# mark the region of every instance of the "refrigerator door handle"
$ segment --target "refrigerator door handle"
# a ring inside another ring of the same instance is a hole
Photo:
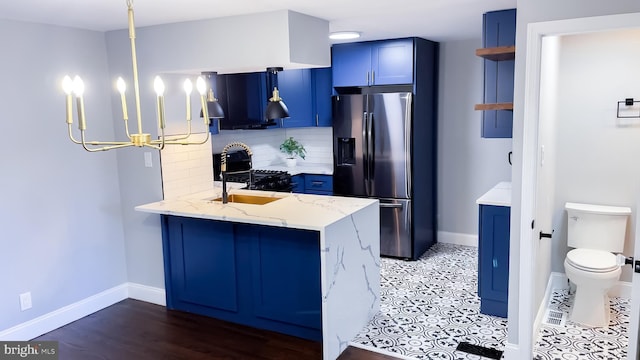
[[[405,126],[405,149],[407,156],[407,160],[405,164],[406,178],[406,188],[408,193],[407,196],[411,196],[412,192],[412,169],[411,134],[411,126]],[[412,94],[408,93],[406,98],[405,113],[405,119],[408,119],[409,123],[411,120],[411,114]]]
[[[383,208],[403,208],[403,204],[401,203],[380,203],[380,207]]]
[[[375,152],[374,129],[373,116],[374,116],[373,112],[369,113],[368,132],[368,141],[367,139],[368,145],[368,158],[369,162],[368,167],[368,177],[370,184],[370,188],[373,193],[373,182],[375,171],[374,173],[375,159]]]
[[[368,128],[368,113],[365,111],[363,114],[362,123],[363,155],[363,165],[365,192],[366,196],[370,196],[371,192],[370,189],[369,166],[369,156],[368,149],[369,145],[368,140],[369,139],[368,135],[369,131]]]

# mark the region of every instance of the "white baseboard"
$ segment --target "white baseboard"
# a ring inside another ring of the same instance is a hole
[[[456,233],[441,231],[437,231],[437,241],[442,243],[446,243],[460,245],[464,245],[469,246],[478,247],[478,237],[477,235],[461,233]]]
[[[165,295],[165,290],[135,283],[124,283],[107,290],[38,317],[5,330],[0,331],[0,341],[24,341],[29,340],[51,331],[96,312],[128,298],[144,301],[164,306],[166,306]]]
[[[125,299],[128,297],[128,288],[127,284],[122,284],[61,308],[5,330],[0,331],[0,340],[5,341],[24,341],[32,339],[98,311]]]
[[[134,283],[128,283],[128,297],[130,298],[147,302],[163,306],[166,306],[166,294],[165,289],[158,288],[140,284]]]
[[[506,341],[503,355],[503,359],[506,360],[519,360],[523,359],[523,358],[520,353],[519,345],[508,342],[507,343]]]

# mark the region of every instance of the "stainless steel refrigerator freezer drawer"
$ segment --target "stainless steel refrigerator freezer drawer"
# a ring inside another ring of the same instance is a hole
[[[411,215],[411,200],[403,199],[380,199],[380,226],[381,230],[380,237],[380,255],[387,256],[403,258],[410,258],[412,254]]]

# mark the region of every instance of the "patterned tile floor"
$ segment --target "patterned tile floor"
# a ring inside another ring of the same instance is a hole
[[[611,320],[608,328],[596,328],[592,329],[579,326],[568,319],[569,310],[573,302],[573,296],[566,290],[554,290],[548,308],[566,313],[566,323],[563,327],[552,325],[542,324],[534,349],[534,358],[538,360],[572,360],[609,359],[613,360],[626,359],[628,342],[627,328],[629,324],[630,300],[617,297],[611,298]]]
[[[428,250],[417,262],[383,258],[381,273],[381,310],[367,326],[352,341],[352,345],[406,359],[432,360],[439,359],[488,359],[455,350],[459,342],[464,341],[477,345],[503,350],[507,332],[507,323],[505,319],[480,314],[477,293],[477,248],[457,245],[438,243]],[[612,298],[612,319],[609,329],[590,329],[579,326],[567,320],[564,327],[543,324],[537,338],[534,350],[534,358],[541,360],[574,360],[605,359],[616,360],[626,358],[630,302],[621,298]],[[565,290],[554,291],[549,308],[568,313],[574,298]]]
[[[478,313],[480,303],[477,293],[477,248],[465,246],[438,243],[431,248],[417,261],[407,261],[383,258],[381,274],[381,310],[366,328],[361,331],[352,342],[352,345],[409,359],[487,359],[456,350],[458,343],[464,341],[476,345],[503,350],[506,337],[507,320]]]

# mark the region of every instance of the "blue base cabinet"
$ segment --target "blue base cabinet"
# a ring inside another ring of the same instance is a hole
[[[306,174],[299,174],[292,177],[292,192],[297,193],[324,195],[333,195],[333,177],[330,175]]]
[[[314,231],[263,226],[162,215],[162,222],[167,308],[199,314],[258,328],[270,330],[317,341],[321,340],[321,295],[319,233]]]
[[[508,292],[509,268],[510,213],[510,207],[485,205],[480,205],[479,214],[479,244],[478,275],[478,292],[481,302],[480,313],[507,318]]]

